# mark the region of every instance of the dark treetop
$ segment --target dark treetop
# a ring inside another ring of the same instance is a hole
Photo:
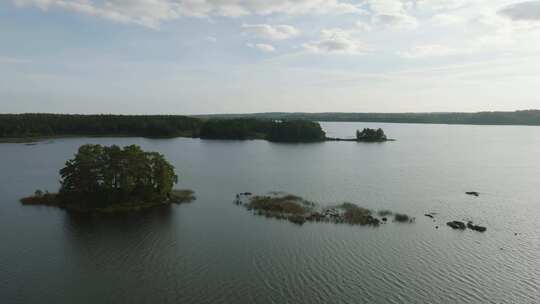
[[[356,137],[357,141],[364,141],[371,142],[382,141],[386,141],[387,137],[384,132],[381,128],[375,129],[365,128],[361,131],[357,130],[356,133]]]
[[[200,130],[200,137],[204,139],[236,139],[240,140],[247,139],[264,139],[275,142],[313,142],[325,140],[325,133],[322,129],[319,123],[302,120],[288,121],[277,121],[250,119],[210,119],[203,123]]]
[[[195,118],[183,116],[170,116],[160,115],[146,116],[124,115],[79,115],[57,114],[0,114],[0,138],[42,137],[49,136],[84,135],[85,136],[108,136],[112,135],[125,136],[162,137],[191,136],[200,126],[201,120]]]
[[[168,163],[161,154],[154,152],[146,152],[134,145],[121,148],[117,146],[83,145],[79,149],[74,158],[66,162],[65,167],[60,170],[61,180],[61,186],[58,197],[62,204],[67,206],[72,205],[87,209],[100,208],[121,204],[138,204],[161,203],[170,199],[173,187],[178,178],[172,165]]]

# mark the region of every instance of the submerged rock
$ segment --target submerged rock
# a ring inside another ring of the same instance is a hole
[[[480,232],[484,232],[488,229],[486,227],[477,225],[474,225],[472,221],[469,221],[467,224],[467,228]]]
[[[447,222],[447,225],[453,229],[465,230],[466,228],[466,224],[460,221],[450,221],[452,222]]]

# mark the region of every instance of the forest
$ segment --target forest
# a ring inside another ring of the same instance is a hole
[[[281,112],[265,113],[243,114],[230,114],[198,115],[197,117],[205,119],[246,118],[278,120],[295,120],[326,121],[369,122],[402,123],[435,124],[454,124],[477,125],[540,125],[540,110],[522,110],[518,111],[477,112],[473,113],[457,112],[453,113],[449,112],[415,113],[343,113],[337,112],[315,113],[304,113],[300,112],[290,113]]]
[[[23,138],[57,136],[127,136],[160,137],[192,136],[194,132],[198,130],[201,124],[201,119],[184,116],[160,115],[82,115],[60,114],[0,114],[0,138]]]
[[[245,140],[250,139],[264,139],[277,142],[302,142],[321,141],[325,139],[325,135],[319,123],[303,120],[277,121],[265,119],[202,119],[184,116],[166,116],[162,115],[148,116],[124,115],[79,115],[57,114],[0,114],[0,141],[8,139],[19,138],[27,139],[48,137],[69,136],[136,136],[153,138],[188,137],[207,139]]]

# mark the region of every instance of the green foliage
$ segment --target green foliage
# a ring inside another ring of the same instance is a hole
[[[250,119],[210,119],[203,123],[200,130],[200,137],[204,139],[236,139],[241,140],[248,139],[265,138],[270,141],[279,142],[306,142],[323,141],[325,138],[325,134],[320,125],[316,122],[304,121],[277,121]]]
[[[270,141],[277,142],[314,142],[323,141],[327,138],[319,123],[302,120],[295,120],[293,121],[274,122],[266,138]]]
[[[274,120],[295,120],[300,119],[314,121],[346,121],[369,122],[409,123],[448,124],[498,125],[540,125],[540,110],[522,110],[524,111],[461,113],[286,113],[282,112],[268,113],[244,114],[223,114],[199,116],[209,118],[250,118]]]
[[[174,171],[174,167],[166,161],[162,154],[154,152],[144,152],[140,147],[133,145],[122,148],[116,146],[82,145],[73,159],[67,161],[65,167],[60,170],[61,179],[60,198],[66,204],[80,204],[86,207],[102,207],[115,204],[145,202],[157,202],[167,200],[170,196],[172,188],[177,181],[177,176]]]
[[[356,136],[357,140],[362,141],[383,141],[387,140],[387,137],[384,132],[381,128],[377,129],[364,128],[361,132],[358,129],[356,132]]]
[[[217,119],[215,120],[208,120],[203,123],[200,129],[200,138],[207,139],[236,139],[240,140],[262,138],[264,137],[271,127],[272,121],[251,119],[229,119],[225,120]]]
[[[201,123],[200,119],[183,116],[168,116],[164,115],[144,116],[112,115],[75,115],[53,114],[0,114],[0,137],[29,137],[52,136],[75,135],[88,135],[92,136],[101,135],[111,135],[157,137],[170,137],[195,134]]]

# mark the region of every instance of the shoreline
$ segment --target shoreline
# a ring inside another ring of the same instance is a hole
[[[180,204],[189,203],[197,199],[193,190],[184,189],[186,190],[173,190],[169,199],[162,202],[152,202],[126,203],[114,204],[109,206],[96,208],[90,208],[75,204],[67,204],[60,201],[57,193],[46,193],[40,196],[33,195],[26,197],[20,199],[20,203],[24,206],[41,206],[56,207],[64,210],[68,212],[74,212],[84,214],[113,214],[135,212],[160,206],[166,206],[174,204]]]
[[[175,136],[149,137],[135,135],[113,134],[107,134],[105,135],[68,135],[25,137],[18,137],[0,138],[0,144],[4,143],[9,144],[20,144],[35,145],[47,141],[51,141],[57,139],[82,138],[141,138],[154,140],[163,139],[167,139],[188,138],[204,140],[243,141],[262,140],[275,143],[298,143],[337,142],[341,141],[348,142],[378,143],[392,141],[398,141],[395,139],[373,140],[360,140],[352,138],[342,138],[326,137],[325,139],[318,141],[271,141],[262,137],[256,137],[241,139],[210,138],[194,137],[188,134]]]

